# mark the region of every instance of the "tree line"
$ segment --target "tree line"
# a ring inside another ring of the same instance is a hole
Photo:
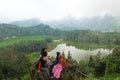
[[[120,35],[119,37],[120,33],[114,32],[103,33],[101,32],[96,32],[88,30],[73,30],[75,31],[68,32],[66,35],[65,41],[66,40],[67,41],[71,41],[79,43],[87,43],[102,44],[116,44],[120,45]]]

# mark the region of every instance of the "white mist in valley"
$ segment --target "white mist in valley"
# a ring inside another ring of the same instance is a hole
[[[78,61],[83,60],[88,60],[90,55],[96,56],[96,55],[100,57],[101,58],[105,57],[106,56],[111,53],[112,53],[112,50],[106,49],[101,48],[92,50],[85,50],[76,48],[73,46],[68,46],[65,44],[61,44],[57,45],[57,47],[53,49],[53,50],[48,53],[49,55],[55,57],[56,56],[56,52],[60,52],[63,53],[64,52],[66,58],[68,54],[69,53],[69,51],[72,56],[72,58]]]

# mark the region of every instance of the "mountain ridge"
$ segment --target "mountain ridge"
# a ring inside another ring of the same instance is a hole
[[[24,20],[14,21],[8,24],[13,24],[17,26],[26,27],[35,26],[41,24],[42,22],[40,19],[36,18],[33,18]]]

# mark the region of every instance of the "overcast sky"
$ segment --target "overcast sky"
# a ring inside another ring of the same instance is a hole
[[[0,0],[0,22],[7,22],[17,20],[28,19],[33,18],[35,17],[45,21],[50,20],[62,19],[64,17],[70,15],[73,17],[78,18],[80,18],[84,16],[86,17],[90,17],[98,15],[100,15],[102,16],[106,14],[109,14],[113,16],[120,16],[120,0]]]

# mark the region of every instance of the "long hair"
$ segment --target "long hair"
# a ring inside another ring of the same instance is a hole
[[[41,54],[43,52],[47,52],[45,51],[46,49],[47,48],[42,48],[41,50]]]
[[[42,48],[40,53],[41,57],[43,57],[47,56],[46,48]]]

